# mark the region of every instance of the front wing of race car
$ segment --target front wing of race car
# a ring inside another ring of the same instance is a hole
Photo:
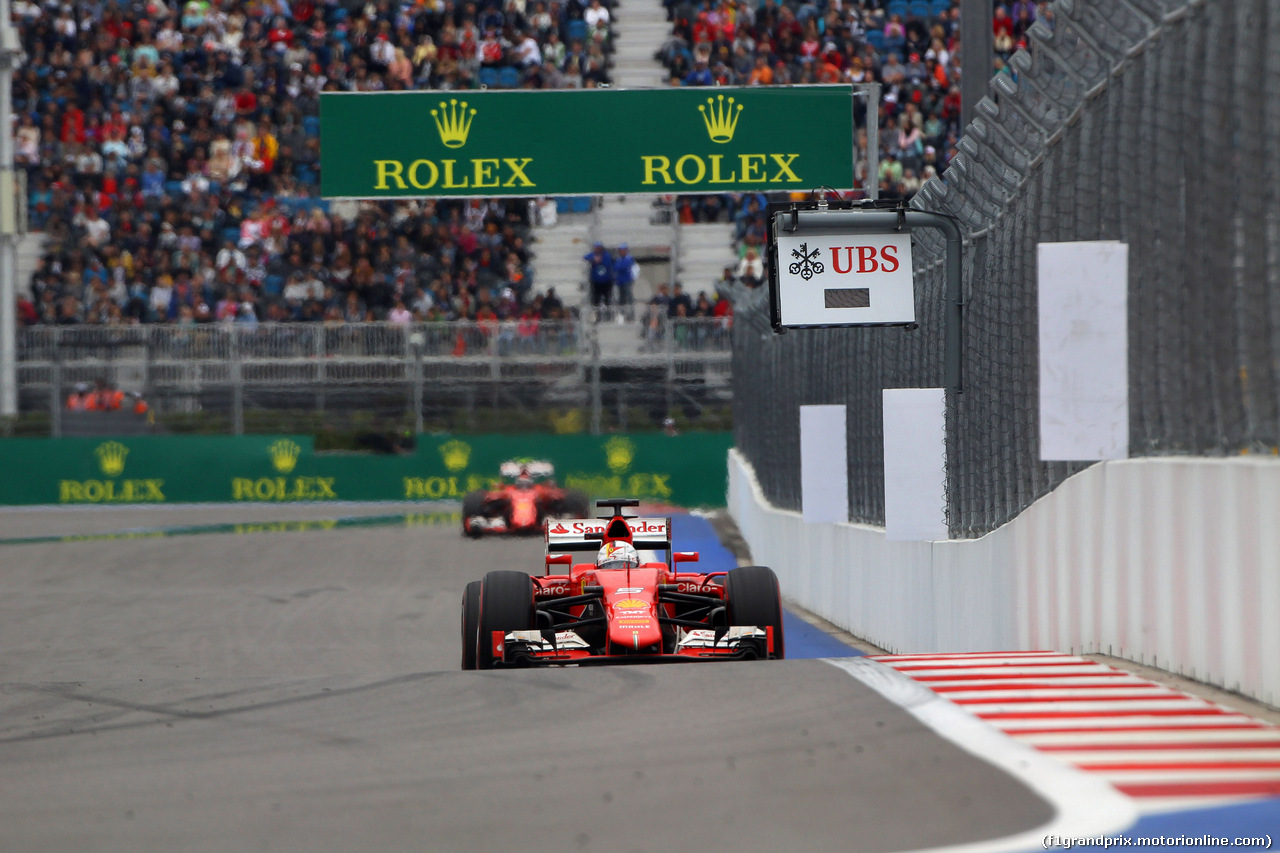
[[[670,652],[657,654],[602,654],[573,630],[493,631],[490,639],[495,664],[511,666],[602,665],[634,663],[678,663],[712,659],[747,660],[765,660],[775,656],[774,627],[735,626],[726,628],[676,628],[674,649]]]

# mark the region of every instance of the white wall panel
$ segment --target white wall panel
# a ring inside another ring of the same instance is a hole
[[[799,407],[800,428],[802,513],[807,524],[845,522],[849,519],[847,453],[846,407],[842,405],[805,405]]]
[[[1128,456],[1128,249],[1127,244],[1111,241],[1043,243],[1038,246],[1038,304],[1041,460],[1090,460],[1121,459]]]
[[[798,513],[774,509],[766,503],[747,462],[731,450],[729,504],[755,559],[779,573],[785,596],[856,635],[893,652],[1025,650],[1039,648],[1112,654],[1234,690],[1276,706],[1280,700],[1280,525],[1280,460],[1168,458],[1125,460],[1095,465],[1071,478],[1006,525],[981,539],[930,542],[890,542],[882,529],[853,524],[806,526]]]
[[[946,508],[946,459],[945,390],[940,388],[909,388],[882,390],[885,533],[890,540],[929,541],[947,539]]]

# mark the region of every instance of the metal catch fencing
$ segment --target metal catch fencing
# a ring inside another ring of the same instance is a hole
[[[980,536],[1012,518],[1086,463],[1046,463],[1039,460],[1036,252],[1039,242],[1118,240],[1129,244],[1130,447],[1132,455],[1274,453],[1280,440],[1280,162],[1273,150],[1280,137],[1280,1],[1267,0],[1056,0],[1051,23],[1041,20],[1032,27],[1028,44],[991,83],[944,177],[927,182],[911,205],[956,217],[966,235],[964,267],[964,394],[949,396],[947,413],[948,519],[952,537]],[[919,328],[804,331],[778,337],[769,332],[767,300],[759,293],[740,294],[734,344],[735,438],[774,505],[800,507],[798,405],[820,403],[847,404],[851,518],[884,524],[881,388],[942,386],[944,247],[938,235],[920,230],[913,235]]]
[[[323,416],[315,422],[397,423],[407,428],[516,430],[538,425],[574,431],[643,428],[640,418],[660,423],[674,413],[686,422],[701,421],[708,410],[724,409],[722,428],[728,428],[731,362],[729,322],[724,318],[663,318],[628,325],[621,336],[631,344],[602,353],[596,324],[581,322],[456,322],[404,325],[381,323],[326,325],[319,324],[87,326],[40,326],[24,329],[18,338],[18,372],[22,410],[49,413],[50,434],[63,434],[63,402],[77,384],[104,381],[143,395],[155,414],[169,417],[172,428],[240,433],[281,421],[270,414],[306,412]]]

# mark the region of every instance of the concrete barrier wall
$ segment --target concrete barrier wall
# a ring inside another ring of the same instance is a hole
[[[980,539],[915,543],[886,541],[883,529],[853,524],[805,525],[798,513],[768,505],[745,458],[730,451],[728,504],[757,562],[775,568],[787,598],[870,642],[896,653],[1043,649],[1114,655],[1236,691],[1272,705],[1280,704],[1280,461],[1252,459],[1149,458],[1100,463],[1071,478],[1006,525]]]

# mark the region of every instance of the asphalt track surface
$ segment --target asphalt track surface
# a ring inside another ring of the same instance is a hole
[[[90,540],[0,545],[0,851],[417,850],[438,851],[880,851],[917,849],[991,839],[1034,828],[1051,818],[1052,807],[1013,779],[930,732],[900,708],[819,660],[460,673],[457,606],[463,586],[489,569],[538,565],[540,540],[464,540],[453,525],[411,525]],[[0,513],[0,538],[196,523],[181,513],[121,509],[93,514],[59,511]],[[350,515],[331,508],[192,510],[202,522]]]

